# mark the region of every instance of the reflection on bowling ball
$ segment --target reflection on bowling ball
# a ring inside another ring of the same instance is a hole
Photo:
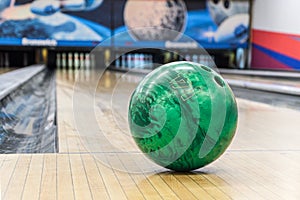
[[[168,40],[172,41],[178,39],[184,31],[186,23],[186,8],[185,4],[183,0],[164,0],[156,1],[142,0],[138,1],[134,0],[128,0],[125,7],[124,16],[125,23],[128,29],[131,30],[130,33],[133,39],[145,41],[158,40]]]
[[[144,78],[132,95],[129,107],[128,118],[131,133],[139,148],[151,159],[156,163],[166,168],[178,171],[190,171],[204,166],[214,161],[224,152],[231,142],[235,133],[237,125],[237,107],[235,98],[230,88],[221,76],[208,67],[195,63],[182,61],[170,63],[159,67]]]

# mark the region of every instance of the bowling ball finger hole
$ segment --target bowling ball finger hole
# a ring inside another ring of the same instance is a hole
[[[224,87],[225,85],[224,81],[219,77],[217,76],[215,76],[214,79],[217,84],[221,87]]]
[[[207,68],[209,67],[202,66],[200,67],[206,71],[211,72],[211,69]]]

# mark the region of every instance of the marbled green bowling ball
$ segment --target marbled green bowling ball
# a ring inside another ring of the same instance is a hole
[[[131,98],[128,115],[130,129],[133,137],[139,148],[152,160],[156,163],[166,168],[177,171],[190,171],[204,166],[214,161],[224,152],[231,142],[235,133],[237,125],[237,107],[235,98],[230,88],[220,75],[208,67],[195,63],[185,62],[175,62],[164,65],[154,70],[143,79],[134,92]]]

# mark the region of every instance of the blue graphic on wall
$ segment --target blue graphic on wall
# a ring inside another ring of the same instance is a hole
[[[249,27],[249,1],[227,1],[209,0],[205,2],[198,1],[198,4],[194,2],[193,6],[189,6],[189,11],[186,5],[192,1],[174,0],[162,0],[160,1],[127,1],[125,5],[123,17],[124,24],[116,28],[113,33],[117,36],[115,40],[115,45],[128,47],[132,46],[161,47],[167,46],[165,41],[172,42],[180,48],[182,43],[187,42],[188,38],[195,41],[204,48],[211,49],[223,49],[243,47],[247,47]],[[190,46],[184,46],[187,48],[196,48],[192,43]],[[202,7],[200,10],[197,6]],[[123,32],[128,31],[128,34]]]
[[[107,46],[123,47],[182,48],[198,48],[201,46],[207,49],[223,49],[243,47],[248,47],[249,17],[249,1],[241,0],[209,0],[205,1],[195,0],[115,0],[113,1],[107,0],[6,0],[0,0],[0,45],[47,46],[77,46],[92,47],[100,45]],[[107,40],[112,36],[114,40]]]
[[[111,35],[111,31],[109,27],[110,17],[107,17],[97,21],[100,17],[96,15],[95,11],[110,16],[107,12],[110,2],[101,0],[85,1],[87,0],[66,0],[62,1],[58,0],[37,0],[33,1],[19,0],[2,0],[0,4],[0,14],[2,20],[0,24],[0,44],[8,45],[43,46],[96,46]]]

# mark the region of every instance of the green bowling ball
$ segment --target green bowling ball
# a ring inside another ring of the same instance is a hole
[[[131,133],[136,143],[143,153],[157,164],[166,168],[177,171],[189,171],[203,167],[214,161],[223,154],[233,139],[237,125],[238,114],[235,98],[230,88],[220,75],[210,68],[200,64],[183,61],[181,62],[175,62],[164,65],[154,70],[143,79],[134,92],[131,97],[128,114],[128,120]]]

